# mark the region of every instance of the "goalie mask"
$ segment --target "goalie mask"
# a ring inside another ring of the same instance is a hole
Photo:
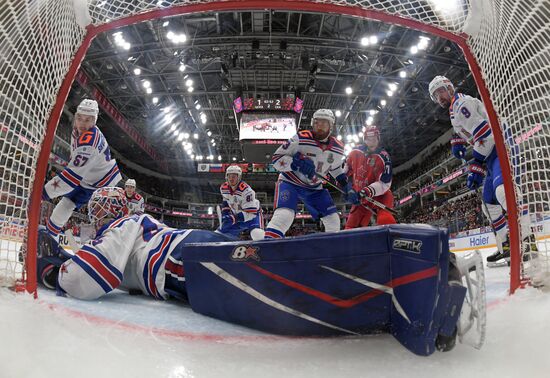
[[[335,124],[335,117],[332,111],[328,109],[318,109],[313,115],[311,120],[311,124],[314,138],[319,141],[326,141],[330,135],[333,128]],[[325,120],[326,122],[321,121]]]
[[[105,224],[109,220],[118,218],[128,214],[128,208],[127,206],[128,202],[124,191],[122,188],[114,187],[105,187],[95,190],[88,204],[88,214],[90,222],[97,228]]]

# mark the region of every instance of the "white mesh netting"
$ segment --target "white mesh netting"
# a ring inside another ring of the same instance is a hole
[[[527,238],[531,230],[537,238],[540,252],[534,264],[526,264],[524,273],[536,277],[550,271],[545,246],[550,230],[548,199],[550,156],[549,152],[550,82],[550,4],[543,0],[480,0],[472,2],[464,0],[349,0],[327,1],[302,2],[321,12],[334,5],[355,9],[367,10],[412,20],[460,35],[466,31],[469,35],[468,43],[478,63],[500,121],[512,168],[514,185],[524,225],[522,238]],[[0,206],[1,243],[0,248],[0,277],[8,277],[11,282],[20,278],[21,265],[18,256],[26,230],[28,201],[33,184],[36,162],[50,112],[57,100],[61,83],[84,36],[84,30],[76,22],[75,6],[87,8],[95,26],[133,15],[161,9],[166,10],[191,5],[204,5],[203,11],[225,9],[245,9],[250,6],[258,7],[259,2],[169,1],[145,0],[44,0],[24,3],[18,0],[3,0],[0,5],[0,113],[2,153],[0,164],[1,189]],[[272,2],[273,7],[284,9],[286,1]],[[264,1],[261,8],[270,8],[270,2]],[[298,2],[292,2],[295,9],[299,9]],[[523,242],[524,248],[533,243]],[[398,17],[391,22],[401,23]]]

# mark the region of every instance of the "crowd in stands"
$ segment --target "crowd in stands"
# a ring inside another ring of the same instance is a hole
[[[402,221],[405,223],[421,223],[447,227],[451,233],[474,229],[488,224],[483,214],[480,194],[472,193],[453,201],[435,201],[425,204],[420,208],[413,211]]]
[[[392,188],[399,188],[424,174],[434,168],[450,156],[450,144],[442,144],[436,148],[426,157],[422,159],[422,163],[418,164],[414,164],[408,169],[398,174],[395,174],[392,181]]]

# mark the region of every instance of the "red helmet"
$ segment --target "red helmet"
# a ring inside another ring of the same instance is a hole
[[[373,125],[369,126],[367,126],[364,132],[364,140],[371,137],[378,137],[379,140],[380,138],[380,132],[377,126]]]

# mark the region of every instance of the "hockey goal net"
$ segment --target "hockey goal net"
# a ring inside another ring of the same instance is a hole
[[[247,0],[236,1],[178,0],[45,0],[35,1],[3,0],[0,5],[0,234],[0,281],[2,285],[22,288],[35,293],[37,228],[40,215],[40,197],[45,178],[47,163],[59,117],[78,68],[92,39],[99,33],[123,26],[152,19],[197,12],[249,10],[262,11],[266,9],[333,13],[373,19],[400,25],[447,38],[460,45],[469,64],[490,117],[505,180],[512,251],[511,293],[527,279],[539,284],[550,273],[546,239],[550,233],[549,187],[550,183],[550,92],[550,4],[544,0],[369,0],[269,1]],[[524,262],[521,255],[531,242],[527,240],[531,233],[537,240],[539,252],[536,259]]]

